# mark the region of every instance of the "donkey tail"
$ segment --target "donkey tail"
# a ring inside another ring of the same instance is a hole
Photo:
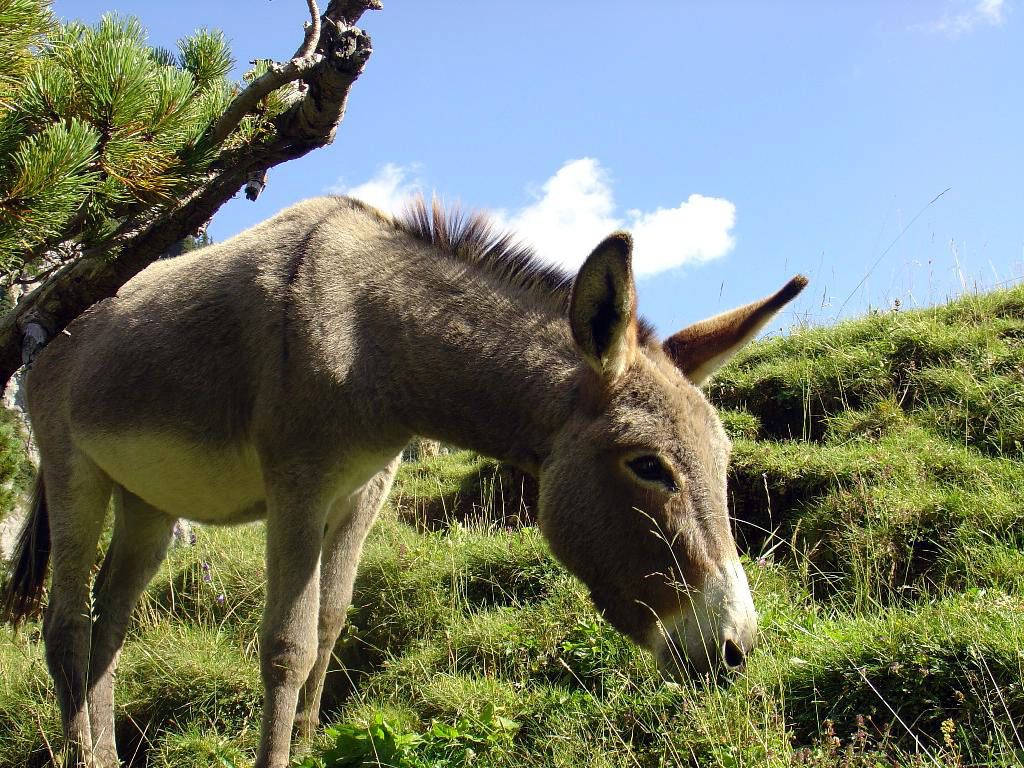
[[[11,560],[9,573],[0,592],[0,623],[9,623],[16,625],[39,610],[51,548],[49,524],[42,470],[38,472],[29,514],[18,538]]]

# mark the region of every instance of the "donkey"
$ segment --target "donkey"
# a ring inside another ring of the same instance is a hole
[[[27,402],[41,457],[37,496],[19,546],[4,605],[14,622],[37,609],[50,554],[53,574],[42,632],[67,740],[80,766],[117,766],[112,679],[135,602],[163,560],[177,517],[216,525],[266,520],[267,597],[258,642],[265,694],[257,768],[285,767],[294,726],[305,735],[316,725],[324,677],[349,604],[363,541],[392,484],[401,450],[414,434],[458,444],[514,464],[540,480],[538,523],[557,558],[586,584],[596,605],[616,628],[649,649],[668,671],[738,669],[755,644],[756,614],[730,526],[725,492],[730,441],[699,386],[806,285],[801,275],[767,298],[689,327],[659,345],[650,326],[637,317],[629,234],[615,232],[597,246],[574,277],[546,266],[480,216],[464,217],[420,201],[398,219],[344,196],[304,201],[224,243],[152,265],[76,321],[41,352],[27,375]],[[90,596],[90,575],[110,498],[114,507],[112,539]]]

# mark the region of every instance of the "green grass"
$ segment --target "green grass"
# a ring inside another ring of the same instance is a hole
[[[590,766],[1011,766],[1024,761],[1024,289],[966,298],[932,310],[881,314],[754,344],[717,377],[708,390],[735,442],[729,486],[737,533],[761,618],[760,644],[743,675],[729,687],[666,683],[648,656],[615,633],[593,610],[583,587],[554,562],[537,530],[526,525],[533,491],[493,461],[462,452],[403,466],[391,502],[368,540],[352,609],[324,695],[329,725],[304,756],[306,766]],[[135,764],[178,768],[249,765],[257,739],[260,698],[255,641],[263,595],[262,527],[199,530],[197,545],[175,549],[148,591],[123,657],[118,690],[119,734]],[[58,718],[36,638],[37,624],[0,636],[0,767],[44,764],[59,735]]]
[[[32,485],[35,474],[34,468],[24,449],[25,439],[24,429],[15,414],[6,408],[0,405],[0,521],[5,519],[20,497],[26,496]]]
[[[422,530],[444,528],[454,521],[485,526],[495,525],[516,527],[533,522],[531,504],[537,493],[536,480],[496,460],[465,451],[455,451],[418,462],[404,463],[400,469],[391,500],[400,518]]]

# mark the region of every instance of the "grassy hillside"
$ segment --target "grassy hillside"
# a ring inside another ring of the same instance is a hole
[[[384,765],[404,766],[757,766],[1020,765],[1024,758],[1024,289],[966,298],[939,309],[874,315],[833,328],[811,330],[753,345],[710,385],[736,443],[730,480],[736,530],[761,616],[761,639],[745,674],[727,689],[665,683],[646,654],[620,638],[590,607],[584,588],[555,564],[536,530],[526,525],[531,489],[487,460],[463,452],[404,466],[390,506],[370,536],[351,617],[327,685],[332,727],[318,738],[305,765]],[[196,545],[175,550],[150,589],[123,658],[118,695],[122,745],[138,766],[248,765],[257,737],[260,693],[254,641],[263,591],[261,527],[200,531]],[[0,630],[0,768],[43,764],[60,730],[33,624],[16,636]]]

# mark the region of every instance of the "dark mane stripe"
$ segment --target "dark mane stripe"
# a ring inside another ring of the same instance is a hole
[[[563,314],[567,313],[574,275],[556,266],[543,262],[534,249],[523,243],[515,234],[499,230],[486,214],[478,211],[466,214],[456,207],[446,211],[441,201],[434,197],[429,205],[422,196],[410,203],[404,212],[394,220],[399,229],[419,240],[460,261],[477,266],[514,288],[538,299],[554,302],[554,309]],[[638,343],[646,344],[655,340],[654,327],[643,318],[638,318]]]
[[[500,231],[486,214],[478,211],[466,214],[457,207],[446,211],[442,203],[435,197],[429,206],[422,197],[412,201],[396,222],[400,228],[419,240],[431,244],[443,252],[462,261],[481,266],[490,273],[502,278],[512,286],[530,291],[539,287],[567,304],[573,278],[571,274],[555,266],[543,263],[534,250],[516,237],[513,233]]]

